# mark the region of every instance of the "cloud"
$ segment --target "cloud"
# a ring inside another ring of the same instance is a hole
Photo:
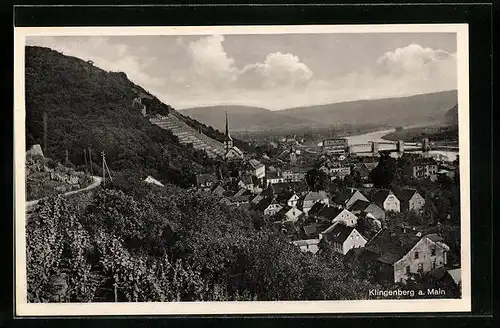
[[[144,56],[140,56],[141,49],[134,49],[125,44],[116,43],[112,43],[109,37],[47,37],[32,37],[27,39],[27,45],[33,45],[47,47],[61,52],[66,55],[73,56],[85,60],[92,60],[96,66],[108,71],[121,72],[125,72],[130,79],[137,84],[147,86],[154,89],[163,86],[165,82],[162,78],[146,73],[148,66],[153,64],[153,59],[148,59]]]
[[[439,49],[425,48],[417,44],[411,44],[403,48],[398,48],[393,51],[387,52],[377,60],[377,73],[380,74],[402,79],[408,82],[413,81],[414,83],[423,82],[434,84],[435,82],[439,83],[442,87],[449,88],[449,87],[456,88],[457,72],[456,65],[456,54]]]
[[[205,36],[146,37],[61,37],[30,37],[27,44],[48,47],[82,59],[94,61],[95,65],[109,71],[123,71],[133,81],[156,95],[165,102],[176,108],[183,108],[216,104],[234,104],[258,106],[273,110],[301,106],[364,99],[394,97],[453,89],[457,89],[457,69],[456,54],[411,43],[405,46],[377,54],[368,52],[363,54],[363,60],[343,49],[323,50],[319,48],[312,52],[301,52],[300,58],[290,47],[285,51],[279,45],[266,52],[260,53],[261,57],[255,57],[259,49],[254,49],[252,59],[243,64],[240,54],[246,50],[231,51],[233,44],[225,44],[234,41],[222,35]],[[346,73],[329,74],[324,71],[313,72],[312,67],[318,70],[333,64],[337,56],[349,56],[359,67],[355,66]],[[256,47],[260,45],[253,43],[247,47]]]
[[[235,60],[228,54],[224,48],[223,43],[225,39],[223,35],[212,35],[189,43],[187,47],[189,55],[192,61],[191,73],[193,73],[192,80],[201,86],[208,87],[213,87],[217,89],[224,88],[263,88],[290,87],[305,86],[311,79],[314,73],[293,54],[277,52],[268,54],[263,61],[247,65],[240,69],[236,66]],[[176,44],[183,45],[182,40],[178,40]]]
[[[245,66],[241,72],[240,79],[244,85],[268,88],[288,86],[295,87],[305,86],[313,78],[313,72],[305,64],[301,62],[297,56],[288,53],[284,54],[280,52],[267,54],[265,61],[261,63],[257,63]]]
[[[189,56],[192,60],[192,67],[191,69],[195,76],[193,77],[200,82],[205,82],[205,84],[211,84],[216,87],[222,87],[237,80],[237,70],[234,66],[234,59],[228,56],[222,44],[224,40],[224,36],[220,35],[213,35],[189,43],[187,47]]]

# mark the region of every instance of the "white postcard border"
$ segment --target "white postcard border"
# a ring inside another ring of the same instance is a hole
[[[471,311],[470,263],[470,186],[469,91],[468,52],[468,24],[399,24],[397,25],[303,25],[281,26],[213,26],[189,27],[16,27],[14,33],[15,40],[14,59],[14,150],[15,226],[14,224],[16,273],[15,280],[15,307],[17,316],[118,315],[164,315],[255,314],[370,313],[467,312]],[[27,303],[25,219],[25,124],[24,53],[26,36],[50,36],[141,35],[191,35],[236,34],[347,33],[424,33],[457,33],[457,79],[459,118],[459,147],[461,199],[461,241],[462,299],[418,300],[351,300],[329,301],[231,302],[183,302],[107,303]]]

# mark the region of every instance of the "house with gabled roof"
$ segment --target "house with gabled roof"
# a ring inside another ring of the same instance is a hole
[[[280,211],[275,214],[275,218],[286,221],[296,222],[303,213],[303,212],[295,207],[292,207],[286,205],[282,207]]]
[[[373,196],[373,203],[374,203],[378,206],[386,211],[389,211],[400,212],[400,201],[392,191],[388,189],[378,189]]]
[[[283,206],[277,203],[274,198],[269,197],[265,197],[258,203],[253,207],[256,211],[265,215],[272,216],[279,212],[282,208]]]
[[[345,208],[349,208],[352,204],[358,200],[361,200],[369,202],[369,200],[358,190],[354,188],[349,188],[344,190],[339,194],[335,198],[333,202],[335,204],[341,206]]]
[[[335,206],[325,206],[319,211],[317,215],[318,219],[324,221],[332,223],[342,223],[348,226],[352,227],[356,226],[358,217],[346,209]]]
[[[220,182],[216,184],[210,189],[210,193],[213,195],[222,196],[226,193],[226,189],[223,187],[222,186]]]
[[[423,235],[421,232],[405,228],[392,228],[394,229],[383,228],[366,244],[361,257],[364,262],[370,262],[374,264],[377,272],[377,277],[381,280],[388,280],[398,283],[406,283],[413,275],[425,273],[447,265],[447,256],[450,249],[444,242],[442,237],[437,234],[431,234]]]
[[[198,188],[203,190],[208,191],[216,184],[217,184],[219,180],[218,179],[215,175],[211,174],[197,174],[196,177],[196,184]]]
[[[342,223],[335,223],[327,229],[320,234],[319,239],[324,241],[332,245],[334,251],[344,255],[348,253],[351,249],[364,247],[368,240],[360,234],[354,227],[346,225]]]
[[[285,180],[283,176],[281,171],[277,170],[278,171],[267,171],[265,175],[267,185],[270,185],[278,183],[283,183]]]
[[[258,160],[254,159],[250,159],[248,162],[251,172],[251,174],[257,178],[258,179],[263,179],[266,175],[265,165],[259,162]]]
[[[302,226],[302,230],[304,234],[305,238],[319,238],[320,233],[327,229],[331,226],[331,223],[325,222],[320,222],[316,223],[313,223]]]
[[[418,212],[423,211],[424,206],[425,204],[425,200],[416,189],[406,188],[408,189],[403,189],[399,190],[395,193],[397,197],[400,202],[400,208],[401,212],[407,212],[411,211]]]
[[[314,204],[318,202],[328,205],[330,201],[325,191],[319,191],[315,192],[311,191],[304,195],[301,202],[302,204],[302,211],[306,214],[307,214]]]
[[[372,215],[375,219],[380,220],[378,221],[385,219],[385,211],[374,203],[368,201],[360,200],[356,200],[355,202],[350,205],[347,209],[352,213],[358,216],[365,216],[368,214]]]

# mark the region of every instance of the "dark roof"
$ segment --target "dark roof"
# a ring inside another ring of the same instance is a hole
[[[382,204],[386,199],[392,192],[390,190],[386,189],[378,189],[373,196],[373,202],[376,204]]]
[[[252,177],[252,175],[250,174],[243,174],[240,178],[241,181],[246,185],[253,184]]]
[[[348,190],[344,190],[338,195],[337,196],[334,201],[337,204],[345,204],[352,196],[355,192],[356,191],[352,190],[346,189]]]
[[[366,210],[366,209],[370,204],[371,203],[363,200],[357,200],[349,207],[349,211],[360,211],[362,212]]]
[[[285,203],[295,194],[294,192],[289,190],[286,190],[276,196],[276,201],[279,203]]]
[[[314,223],[312,224],[303,226],[303,228],[302,228],[307,236],[315,236],[319,235],[319,233],[323,231],[329,227],[329,224],[321,223]]]
[[[205,184],[207,181],[218,182],[218,180],[216,176],[212,174],[198,174],[197,176],[196,174],[196,179],[197,185]]]
[[[320,212],[319,210],[318,216],[322,218],[324,218],[330,221],[332,220],[340,214],[344,209],[336,207],[337,206],[325,206]]]
[[[283,206],[281,210],[276,213],[275,216],[285,216],[285,214],[293,207],[287,206]]]
[[[401,229],[394,229],[382,228],[365,246],[366,249],[379,255],[379,261],[389,264],[392,264],[400,259],[409,252],[422,237],[418,236],[416,231],[410,230],[409,232],[405,232]]]
[[[318,202],[314,204],[308,212],[309,217],[310,216],[314,216],[318,215],[321,210],[326,206],[324,203]]]
[[[283,182],[272,184],[268,187],[271,189],[272,193],[276,195],[286,191],[293,191],[297,193],[301,193],[307,191],[308,189],[307,184],[303,181],[295,181],[293,182]]]
[[[272,198],[266,197],[265,197],[254,206],[255,210],[262,212],[272,203]]]
[[[416,189],[410,189],[409,188],[405,189],[395,190],[395,194],[397,198],[401,201],[409,201],[417,191]]]
[[[274,179],[281,178],[283,177],[281,171],[266,171],[266,178],[269,179]]]
[[[354,229],[353,227],[349,227],[343,224],[339,223],[334,226],[332,230],[323,234],[324,238],[326,238],[326,241],[337,242],[342,244],[344,242]]]
[[[325,191],[322,190],[317,192],[311,191],[305,196],[304,201],[315,201],[327,199],[328,197]]]

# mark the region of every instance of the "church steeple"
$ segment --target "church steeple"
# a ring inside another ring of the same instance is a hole
[[[225,153],[227,153],[232,147],[233,149],[233,141],[230,135],[228,123],[228,117],[227,112],[226,110],[225,123],[225,138],[224,143]]]
[[[229,129],[228,124],[228,115],[226,110],[225,115],[226,115],[225,118],[225,134],[226,140],[232,140],[232,138],[231,138]]]

